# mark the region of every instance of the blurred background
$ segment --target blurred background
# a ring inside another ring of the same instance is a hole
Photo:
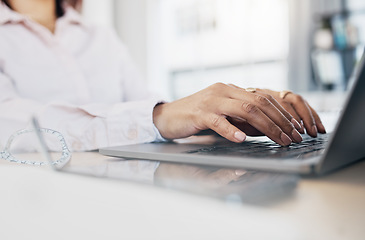
[[[289,89],[300,92],[317,91],[345,91],[354,67],[359,61],[365,47],[365,0],[359,0],[153,0],[84,0],[82,12],[87,21],[100,25],[115,28],[121,39],[126,45],[150,88],[166,99],[171,100],[188,95],[216,82],[232,83],[244,87],[260,87],[278,90]]]

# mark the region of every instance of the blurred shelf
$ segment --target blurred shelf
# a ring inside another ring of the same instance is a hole
[[[346,89],[347,84],[357,63],[359,60],[359,49],[365,46],[365,28],[362,19],[363,17],[365,21],[365,8],[353,9],[351,10],[347,8],[348,4],[348,0],[341,0],[341,10],[330,13],[329,12],[315,13],[315,20],[319,23],[314,31],[313,42],[313,46],[311,54],[312,60],[311,58],[314,82],[321,87],[327,89],[333,88],[334,89],[339,88]],[[325,33],[322,39],[328,46],[322,48],[315,41],[315,34],[321,31],[325,32]],[[361,19],[354,19],[355,15]]]

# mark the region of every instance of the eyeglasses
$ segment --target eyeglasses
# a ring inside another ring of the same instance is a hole
[[[18,131],[10,136],[5,147],[3,151],[0,152],[0,157],[10,162],[32,165],[36,165],[40,166],[49,164],[56,165],[65,165],[71,158],[71,153],[62,134],[54,130],[43,128],[36,128],[32,129],[26,129]],[[46,139],[52,139],[52,142],[57,145],[57,151],[61,155],[54,161],[49,158],[46,158],[46,161],[41,161],[23,160],[18,158],[14,156],[17,151],[13,149],[14,142],[22,138],[30,142],[39,141],[41,146],[41,152],[46,152],[44,151],[46,148],[48,153],[47,141]],[[30,136],[30,133],[34,133],[37,135],[38,141],[35,139],[28,139],[23,136]]]

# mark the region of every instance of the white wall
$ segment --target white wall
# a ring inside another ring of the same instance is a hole
[[[115,26],[118,33],[123,42],[126,44],[134,61],[141,72],[143,77],[147,80],[147,12],[147,4],[148,0],[114,0],[114,4]]]
[[[108,26],[112,27],[114,24],[114,10],[113,12],[114,4],[114,0],[83,0],[83,4],[82,13],[84,18],[89,22],[98,25],[104,26]]]
[[[147,46],[148,42],[147,38],[148,22],[147,4],[150,4],[156,0],[83,0],[82,14],[86,21],[101,26],[114,27],[120,38],[127,47],[133,59],[145,80],[149,76],[147,68],[150,64],[147,64],[148,58],[148,51]]]
[[[310,52],[311,41],[312,20],[313,15],[311,8],[311,1],[293,0],[289,0],[290,26],[289,60],[288,58],[289,66],[289,88],[296,91],[305,91],[310,88],[312,76],[311,75]]]
[[[158,53],[163,56],[162,65],[166,74],[171,76],[160,76],[166,80],[160,80],[166,86],[173,84],[174,94],[170,97],[179,98],[199,90],[215,82],[233,83],[243,87],[264,87],[276,89],[288,88],[288,69],[287,62],[289,46],[289,21],[287,0],[164,0],[160,0],[160,30],[162,30],[162,36],[159,42],[161,51]],[[208,24],[212,22],[216,24]]]
[[[168,75],[163,67],[168,65],[164,59],[163,52],[163,46],[164,38],[161,33],[162,24],[160,20],[161,10],[161,0],[84,0],[83,15],[90,21],[102,25],[114,26],[122,40],[126,44],[130,51],[132,57],[151,88],[165,97],[169,97],[166,93],[169,89]],[[290,33],[289,56],[289,72],[288,74],[290,82],[288,87],[295,90],[307,90],[310,85],[310,81],[311,77],[309,55],[311,37],[310,33],[312,24],[311,19],[313,18],[310,1],[289,0],[290,22]]]

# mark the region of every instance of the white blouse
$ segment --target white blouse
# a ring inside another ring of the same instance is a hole
[[[57,20],[55,34],[51,33],[48,29],[26,17],[17,13],[0,3],[0,144],[4,146],[8,138],[14,131],[27,127],[32,114],[37,117],[42,127],[53,129],[62,133],[73,152],[96,149],[107,146],[155,141],[162,139],[153,123],[152,116],[153,108],[160,101],[150,94],[132,62],[126,49],[119,40],[114,31],[87,25],[75,10],[68,7],[64,16]]]

